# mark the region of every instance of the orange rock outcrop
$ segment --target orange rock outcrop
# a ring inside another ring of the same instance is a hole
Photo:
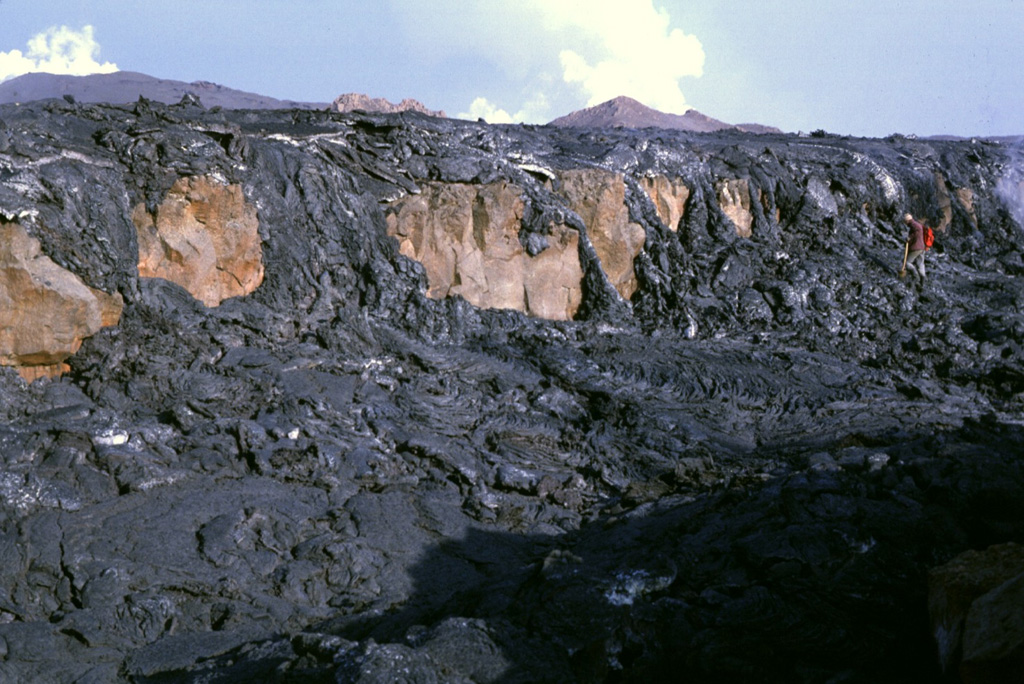
[[[573,317],[582,299],[582,272],[578,252],[579,235],[576,230],[563,225],[552,225],[547,239],[548,247],[533,257],[524,250],[519,240],[524,204],[521,188],[505,182],[484,185],[423,183],[420,194],[406,197],[391,204],[386,211],[387,232],[398,239],[401,253],[420,262],[425,268],[428,280],[428,296],[436,299],[458,295],[478,307],[515,309],[536,317],[554,320],[567,320]]]
[[[630,222],[628,208],[625,202],[625,183],[621,174],[598,169],[575,169],[557,173],[561,188],[557,191],[566,198],[571,209],[580,216],[587,228],[588,235],[601,263],[601,267],[609,281],[624,299],[629,299],[638,288],[633,262],[642,249],[647,236],[641,224]]]
[[[753,215],[751,208],[751,195],[749,183],[746,179],[727,179],[719,181],[716,185],[716,190],[718,194],[718,202],[721,209],[734,225],[738,236],[748,238],[752,236]]]
[[[132,218],[139,238],[139,277],[159,277],[179,284],[207,306],[217,306],[226,298],[250,294],[263,282],[264,270],[256,209],[246,201],[240,186],[225,184],[208,177],[192,177],[177,180],[153,214],[142,203],[135,207]]]
[[[68,370],[66,359],[77,351],[85,338],[92,336],[102,327],[118,324],[123,306],[120,293],[108,294],[88,286],[76,275],[58,265],[42,252],[40,243],[17,223],[0,225],[0,365],[15,366],[22,377],[29,381],[44,377],[55,377]]]
[[[685,214],[685,207],[691,193],[690,189],[679,179],[671,179],[662,175],[640,178],[640,184],[651,199],[662,223],[672,231],[677,231],[680,223]]]

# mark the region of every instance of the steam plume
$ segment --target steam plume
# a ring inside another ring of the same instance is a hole
[[[652,0],[525,0],[513,9],[508,3],[504,5],[508,26],[496,25],[508,32],[512,26],[528,36],[534,51],[529,57],[510,53],[504,58],[532,67],[531,87],[515,115],[484,98],[477,98],[466,117],[490,113],[490,120],[537,121],[545,114],[547,105],[554,99],[567,99],[572,91],[570,100],[581,97],[588,107],[624,94],[654,108],[671,113],[683,113],[690,109],[680,85],[681,78],[702,76],[705,57],[703,47],[697,37],[672,26],[668,12],[655,6]],[[507,37],[496,35],[493,44],[499,48]]]
[[[546,23],[557,28],[572,28],[582,33],[591,48],[589,57],[578,46],[568,47],[559,52],[564,82],[579,85],[588,98],[587,105],[595,105],[621,95],[627,95],[657,109],[674,113],[684,113],[689,108],[679,82],[685,76],[698,77],[702,75],[705,56],[699,39],[676,28],[670,28],[671,18],[664,9],[655,9],[652,0],[639,0],[627,3],[616,0],[538,0],[543,8]]]
[[[97,60],[100,48],[93,35],[93,26],[87,25],[79,32],[64,26],[52,27],[28,40],[27,51],[13,50],[6,52],[0,52],[0,82],[31,72],[41,72],[70,75],[86,75],[94,73],[110,73],[118,71],[116,64],[105,62],[101,64]]]
[[[1008,151],[1008,163],[1004,172],[997,185],[996,191],[998,196],[1004,201],[1011,215],[1021,229],[1024,229],[1024,137],[1015,143]]]

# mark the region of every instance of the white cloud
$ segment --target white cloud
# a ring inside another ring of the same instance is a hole
[[[501,109],[484,97],[478,97],[471,104],[468,112],[458,114],[456,118],[474,120],[482,118],[488,123],[497,124],[505,124],[514,122],[513,116],[503,109]]]
[[[550,118],[549,106],[591,106],[624,94],[662,111],[681,114],[690,109],[679,82],[686,77],[701,77],[706,56],[699,38],[673,26],[668,11],[655,6],[655,0],[525,0],[520,4],[487,5],[493,14],[473,34],[474,48],[489,44],[488,58],[506,64],[508,73],[529,68],[530,73],[519,73],[524,102],[515,113],[484,98],[477,98],[465,118],[483,117],[488,121],[541,121]],[[520,52],[526,45],[530,48],[526,53]]]
[[[650,106],[667,112],[682,113],[689,109],[679,81],[685,77],[701,77],[706,56],[698,38],[671,26],[671,19],[666,10],[654,7],[653,0],[533,0],[542,9],[544,25],[556,30],[567,29],[581,37],[578,45],[569,45],[560,52],[563,79],[568,83],[580,86],[588,99],[588,105],[594,105],[621,95],[630,96]]]
[[[670,13],[655,4],[665,0],[519,0],[510,3],[497,0],[447,0],[442,3],[425,3],[420,0],[387,0],[404,26],[403,46],[415,54],[420,67],[443,70],[451,64],[478,64],[471,74],[486,74],[486,80],[474,89],[462,88],[467,101],[473,101],[469,112],[457,116],[495,121],[506,116],[515,121],[544,122],[575,108],[596,104],[623,94],[664,112],[682,113],[689,109],[680,82],[687,77],[701,77],[706,57],[700,39],[673,25]]]
[[[94,73],[110,73],[118,71],[117,65],[109,62],[99,63],[97,59],[100,48],[93,35],[93,26],[87,25],[79,32],[65,26],[53,27],[32,37],[28,42],[26,51],[12,50],[8,52],[0,52],[0,82],[28,73],[37,72],[71,75],[86,75]]]
[[[472,120],[483,119],[488,123],[495,124],[524,123],[528,122],[539,121],[547,114],[548,108],[547,100],[542,92],[537,92],[532,95],[516,113],[510,113],[484,97],[478,97],[470,104],[469,111],[457,114],[456,118]]]

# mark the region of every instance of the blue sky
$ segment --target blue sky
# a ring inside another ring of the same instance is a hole
[[[121,69],[182,81],[203,80],[283,99],[328,103],[342,93],[358,92],[395,101],[410,97],[454,117],[541,123],[618,95],[628,95],[662,111],[680,113],[689,107],[730,123],[764,123],[794,132],[820,129],[843,134],[880,137],[891,134],[1024,135],[1024,0],[863,0],[836,2],[817,0],[159,0],[0,0],[0,81],[31,71],[78,73]]]

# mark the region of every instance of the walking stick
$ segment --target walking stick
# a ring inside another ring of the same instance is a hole
[[[906,263],[908,255],[909,249],[909,241],[905,243],[905,247],[903,260],[901,268],[898,274],[901,279],[906,275]]]

